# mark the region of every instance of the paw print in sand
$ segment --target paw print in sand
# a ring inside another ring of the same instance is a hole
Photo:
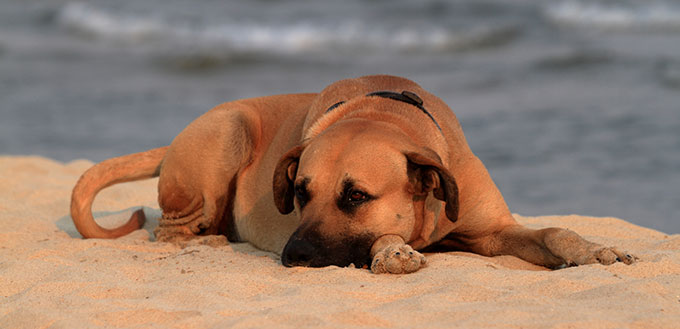
[[[425,256],[415,250],[409,245],[404,244],[402,245],[395,245],[389,246],[377,253],[373,259],[371,267],[371,271],[376,274],[385,273],[399,274],[404,273],[411,273],[416,271],[426,265],[426,260]]]

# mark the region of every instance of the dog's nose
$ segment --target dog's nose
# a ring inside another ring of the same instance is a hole
[[[282,253],[281,259],[283,265],[288,267],[299,266],[309,266],[316,251],[315,247],[310,243],[305,240],[296,238],[294,237],[287,243]]]

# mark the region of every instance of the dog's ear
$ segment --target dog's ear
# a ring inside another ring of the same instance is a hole
[[[299,159],[304,149],[304,145],[300,145],[293,148],[281,157],[275,168],[273,178],[273,193],[274,201],[280,213],[287,214],[293,211],[294,207],[294,181],[296,176]]]
[[[428,149],[417,152],[404,152],[408,162],[408,174],[416,193],[421,194],[426,194],[432,191],[435,198],[446,202],[445,210],[447,218],[454,223],[458,218],[459,201],[458,200],[458,190],[456,182],[454,178],[446,168],[444,168],[440,159],[433,151]]]

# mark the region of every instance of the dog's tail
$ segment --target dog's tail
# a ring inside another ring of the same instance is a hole
[[[166,146],[142,152],[118,157],[106,160],[95,165],[83,174],[73,189],[71,201],[71,216],[77,229],[84,238],[116,238],[127,234],[142,227],[146,219],[141,209],[135,212],[126,224],[114,229],[107,229],[98,225],[92,215],[91,207],[97,193],[105,188],[115,184],[157,177],[160,171],[160,165],[169,147]]]

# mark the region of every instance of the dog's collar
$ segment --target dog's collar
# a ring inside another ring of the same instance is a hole
[[[368,97],[376,96],[390,99],[407,103],[416,107],[422,112],[426,114],[433,122],[441,132],[442,130],[440,126],[433,116],[427,111],[423,105],[423,100],[416,94],[412,92],[408,91],[403,91],[399,93],[388,91],[380,91],[376,92],[373,92],[366,95]],[[334,104],[327,109],[326,112],[327,113],[333,110],[344,103],[346,101],[341,101]]]

